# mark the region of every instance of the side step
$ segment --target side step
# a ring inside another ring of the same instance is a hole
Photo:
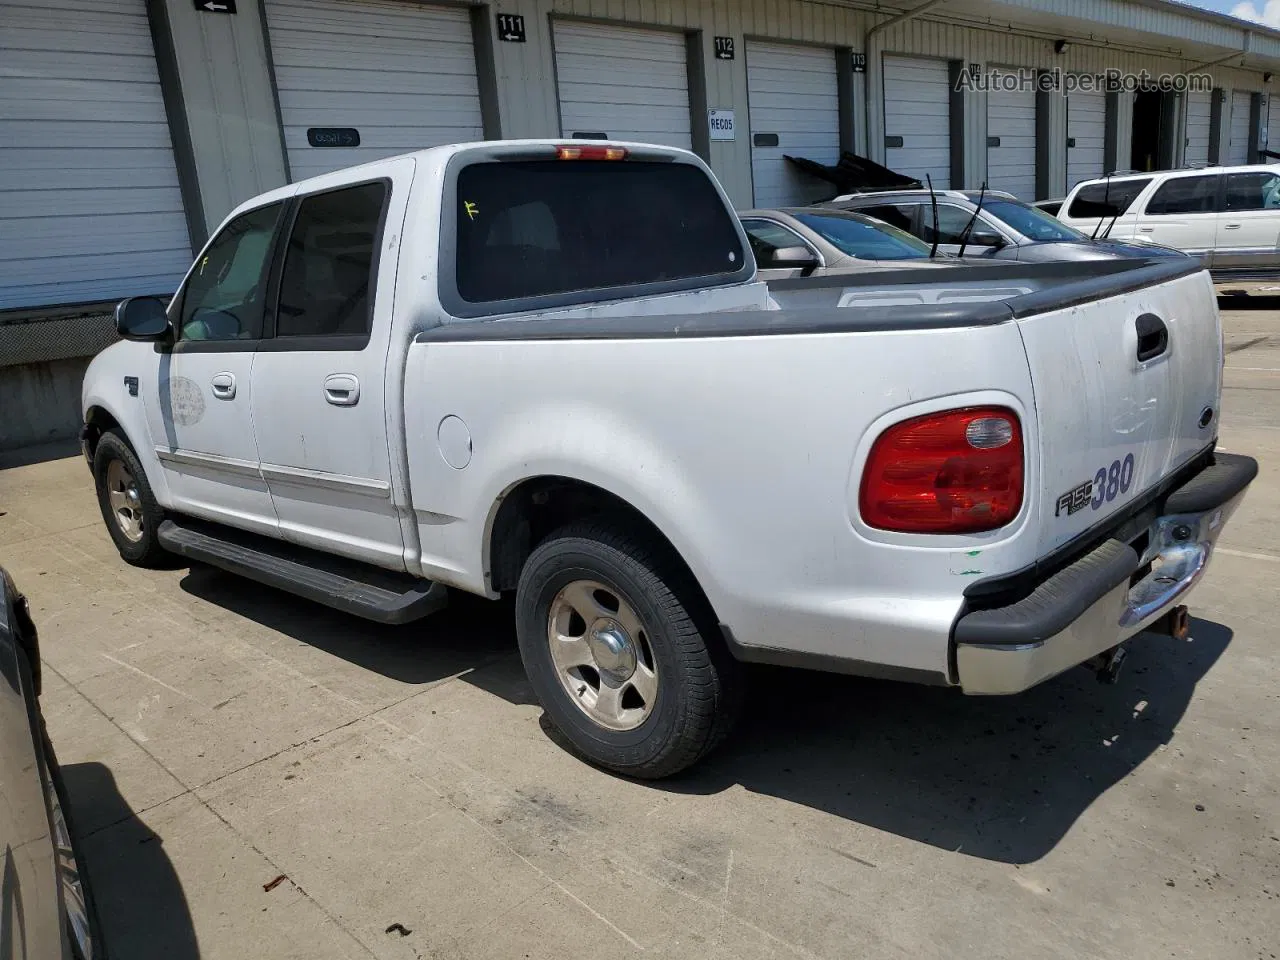
[[[419,619],[446,606],[448,589],[441,584],[385,570],[277,540],[210,523],[184,518],[164,520],[157,532],[158,541],[169,551],[188,559],[199,561],[365,619],[394,626]]]

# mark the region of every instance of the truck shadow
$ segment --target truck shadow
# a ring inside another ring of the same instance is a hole
[[[513,616],[509,600],[496,602],[451,590],[448,606],[420,623],[385,627],[202,565],[194,565],[179,583],[184,591],[284,635],[360,667],[407,684],[426,684],[468,671],[476,672],[505,659],[513,659],[517,675],[522,679],[516,646]],[[533,703],[530,692],[502,679],[494,694]],[[500,676],[511,672],[498,669]]]
[[[200,952],[185,894],[175,869],[164,848],[163,840],[142,821],[119,793],[111,770],[99,762],[64,765],[62,771],[97,907],[107,947],[113,957],[164,960],[198,960]]]
[[[798,803],[944,849],[999,862],[1028,863],[1047,855],[1091,803],[1171,740],[1198,683],[1227,648],[1233,633],[1221,624],[1195,619],[1187,642],[1151,634],[1136,639],[1117,685],[1102,687],[1088,670],[1076,669],[1014,698],[968,698],[956,691],[778,669],[757,671],[744,719],[729,743],[683,777],[654,786],[679,792],[716,793],[732,785]]]

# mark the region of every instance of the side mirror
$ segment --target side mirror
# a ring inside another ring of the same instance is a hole
[[[164,340],[169,337],[171,329],[164,302],[157,297],[129,297],[118,304],[115,311],[115,321],[117,333],[124,339],[147,342]]]
[[[819,261],[812,251],[802,245],[775,249],[772,253],[767,262],[760,264],[761,267],[770,268],[792,268],[810,271],[819,266]]]
[[[975,231],[970,234],[969,241],[969,245],[997,250],[1005,246],[1007,241],[1000,234],[993,231]]]

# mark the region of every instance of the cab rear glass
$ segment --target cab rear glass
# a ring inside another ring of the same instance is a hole
[[[553,298],[560,302],[600,298],[572,295],[609,290],[628,293],[656,285],[677,289],[726,278],[742,279],[751,262],[744,251],[736,223],[708,176],[697,166],[676,162],[571,160],[476,163],[459,170],[456,189],[456,292],[468,304],[495,304]]]

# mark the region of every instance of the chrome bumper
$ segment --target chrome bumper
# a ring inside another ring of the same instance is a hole
[[[1222,458],[1223,475],[1204,480],[1204,473],[1166,498],[1167,507],[1196,509],[1159,516],[1148,530],[1148,545],[1140,557],[1131,546],[1112,539],[1043,582],[1031,595],[1008,607],[973,612],[962,617],[956,625],[956,667],[961,688],[967,694],[994,695],[1018,693],[1114,647],[1153,623],[1180,601],[1202,576],[1225,524],[1242,499],[1258,467],[1249,457]],[[1150,570],[1131,585],[1133,574],[1150,563]]]

